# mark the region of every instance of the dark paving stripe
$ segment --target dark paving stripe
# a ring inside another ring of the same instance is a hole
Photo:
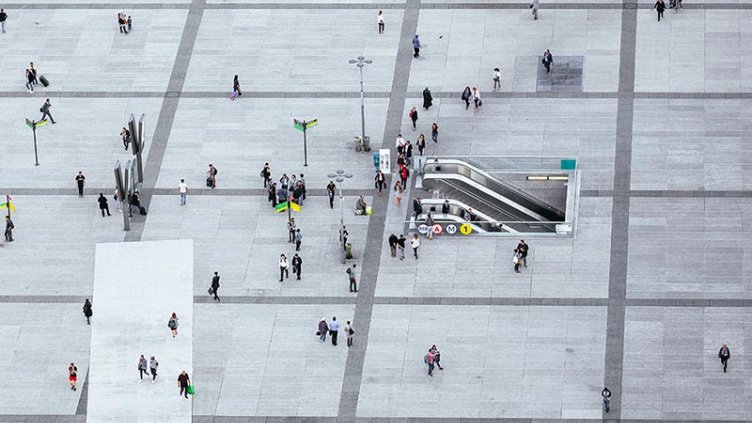
[[[144,165],[144,183],[141,190],[141,202],[148,209],[156,185],[180,99],[180,96],[168,96],[164,97],[159,115],[157,119],[154,135],[146,141],[151,143],[147,159]],[[178,93],[182,91],[206,4],[206,0],[192,0],[186,19],[167,89],[168,92]],[[125,241],[140,241],[143,233],[146,217],[135,214],[131,221],[131,229],[126,234]],[[152,124],[147,118],[147,125]]]
[[[210,188],[192,188],[188,196],[267,196],[266,190],[262,188],[252,189],[244,189],[224,188],[211,189]],[[2,187],[0,192],[18,196],[24,195],[29,196],[46,196],[55,195],[78,196],[78,192],[76,188],[14,188]],[[109,187],[107,188],[87,188],[83,191],[85,195],[99,195],[99,193],[111,194],[115,188]],[[152,190],[152,195],[178,195],[176,188],[157,188]],[[357,196],[371,190],[344,189],[342,193],[346,196]],[[307,189],[307,196],[327,196],[326,189]]]
[[[0,422],[5,423],[32,423],[30,422],[39,423],[86,423],[86,415],[63,415],[43,414],[41,415],[0,415]]]
[[[611,232],[609,283],[609,303],[607,311],[607,325],[604,380],[604,385],[612,392],[610,413],[603,413],[603,419],[620,419],[622,410],[623,364],[624,350],[625,312],[624,299],[626,299],[629,236],[631,170],[634,105],[634,90],[636,43],[637,9],[626,7],[629,3],[625,0],[625,7],[622,12],[619,82],[619,96],[617,104],[617,116]]]
[[[353,347],[349,348],[340,398],[337,422],[351,422],[355,419],[370,328],[375,292],[379,270],[383,244],[387,210],[389,205],[389,195],[373,197],[373,206],[375,213],[370,217],[365,250],[360,277],[361,278],[353,320],[353,325],[357,334]],[[421,0],[407,0],[403,17],[389,102],[381,148],[394,149],[394,140],[401,131],[401,126],[406,99],[412,62],[412,39],[417,31]]]
[[[646,190],[633,190],[628,194],[632,197],[651,197],[674,198],[752,198],[752,191],[742,190],[731,190],[727,191],[721,190]]]
[[[83,305],[86,298],[92,298],[89,296],[70,296],[48,295],[0,295],[0,303],[26,303],[30,304],[39,303],[43,304],[58,303],[79,303]]]
[[[325,304],[329,305],[344,304],[356,304],[355,297],[304,297],[282,296],[223,296],[219,290],[221,302],[217,303],[212,296],[208,295],[194,296],[194,303],[201,304],[206,304],[210,303],[219,305],[226,304],[265,304],[288,305],[310,305]]]

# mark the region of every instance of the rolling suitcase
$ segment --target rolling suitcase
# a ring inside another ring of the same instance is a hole
[[[49,86],[49,82],[46,77],[42,75],[42,76],[39,77],[39,80],[44,87],[48,87]]]

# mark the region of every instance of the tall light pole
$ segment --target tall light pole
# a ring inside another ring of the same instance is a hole
[[[367,59],[363,56],[358,56],[357,59],[353,59],[349,60],[349,64],[355,64],[359,68],[360,74],[360,87],[361,109],[361,141],[366,148],[366,152],[370,150],[370,148],[366,142],[365,127],[364,104],[364,92],[363,71],[363,67],[367,64],[371,64],[373,60]]]
[[[343,183],[346,178],[350,178],[354,175],[350,174],[345,174],[345,171],[340,169],[341,170],[336,170],[336,173],[326,175],[330,178],[332,178],[339,183],[339,196],[341,209],[340,224],[340,238],[342,250],[342,263],[346,263],[346,251],[345,238],[343,233],[344,227],[344,208],[343,187]]]

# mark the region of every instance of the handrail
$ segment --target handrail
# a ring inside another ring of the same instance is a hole
[[[480,222],[483,223],[493,224],[509,232],[515,233],[519,232],[498,220],[494,219],[486,214],[475,209],[460,201],[453,199],[421,199],[421,204],[432,205],[443,205],[445,201],[449,201],[449,204],[457,207],[465,211],[472,209],[472,213],[476,216],[480,218]],[[462,217],[450,213],[449,215],[441,213],[441,214],[434,213],[432,216],[436,221],[451,215],[458,219],[451,219],[459,222],[463,222],[473,224],[473,221],[468,221]],[[426,213],[422,213],[420,216],[426,215]],[[416,216],[416,221],[418,220],[419,216]],[[425,216],[421,218],[425,221]]]
[[[469,171],[474,172],[485,178],[489,182],[496,185],[497,187],[510,193],[519,198],[509,198],[507,204],[531,216],[535,215],[536,218],[543,221],[557,221],[553,219],[541,215],[519,203],[520,198],[521,199],[564,220],[567,215],[557,208],[545,203],[531,195],[505,183],[498,178],[466,161],[457,159],[441,159],[435,158],[426,162],[423,166],[423,170],[424,177],[428,177],[432,174],[437,174],[448,175],[448,173],[437,171],[436,167],[444,165],[463,167]],[[454,173],[489,189],[494,189],[473,178],[460,172],[454,172]],[[427,171],[430,165],[432,172]]]

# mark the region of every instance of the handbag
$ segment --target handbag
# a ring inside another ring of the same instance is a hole
[[[517,256],[515,256],[517,255],[513,256],[513,262],[514,264],[518,264],[519,260]]]
[[[192,395],[196,394],[195,393],[195,387],[192,385],[188,385],[188,387],[186,389],[187,394]]]
[[[208,294],[211,295],[214,293],[214,289],[211,287],[209,287],[208,290]]]
[[[320,336],[321,334],[320,330],[319,332],[318,330],[316,333],[316,336]]]

